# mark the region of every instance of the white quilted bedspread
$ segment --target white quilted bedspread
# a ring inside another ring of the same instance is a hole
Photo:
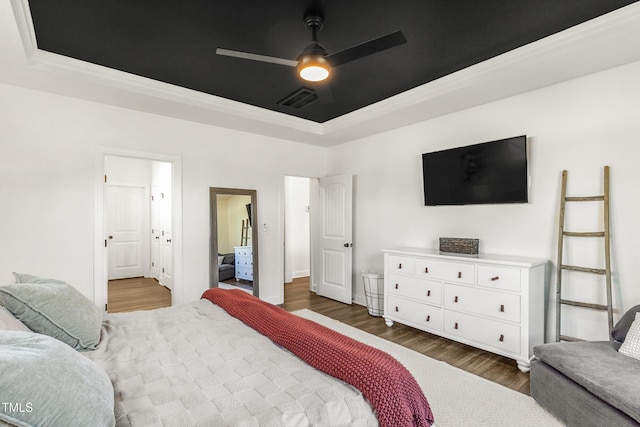
[[[96,351],[83,353],[106,370],[114,385],[117,426],[327,426],[378,426],[370,405],[356,388],[316,370],[207,300],[201,300],[190,304],[148,311],[107,315],[103,326],[101,343]]]

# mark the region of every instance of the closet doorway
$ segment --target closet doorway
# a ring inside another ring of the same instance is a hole
[[[181,224],[181,159],[176,156],[141,152],[112,147],[98,146],[95,153],[94,282],[94,301],[98,307],[110,312],[146,309],[182,303]],[[112,295],[110,282],[118,282],[116,293]],[[123,304],[112,304],[112,296],[116,294]],[[160,299],[155,297],[155,291],[162,291]],[[154,307],[148,306],[153,301]]]
[[[109,312],[120,312],[171,306],[171,291],[173,286],[172,203],[172,163],[138,158],[115,156],[105,156],[105,175],[106,197],[105,213],[107,237],[107,306]]]
[[[257,199],[256,190],[210,187],[210,288],[220,287],[234,289],[240,289],[259,297],[259,287],[258,238]]]
[[[295,281],[304,280],[314,283],[310,280],[311,272],[311,206],[312,178],[292,176],[284,176],[284,183],[284,281],[286,285]]]

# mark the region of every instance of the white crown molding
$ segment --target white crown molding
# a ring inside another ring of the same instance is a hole
[[[291,116],[220,97],[208,94],[106,67],[71,58],[37,49],[30,58],[32,68],[58,73],[68,76],[80,78],[96,83],[134,92],[148,96],[181,103],[188,105],[242,117],[247,120],[254,120],[318,135],[322,134],[322,125],[318,123]]]
[[[37,42],[34,28],[29,6],[27,0],[11,0],[11,4],[14,14],[19,32],[25,52],[27,58],[31,58],[34,53],[37,49]]]
[[[640,2],[633,4],[444,77],[323,123],[318,123],[169,84],[43,51],[38,48],[28,0],[10,0],[29,67],[142,95],[153,103],[154,99],[191,107],[218,115],[217,119],[207,119],[206,123],[322,146],[334,145],[392,129],[533,90],[617,66],[640,60],[640,44],[632,41],[640,39]],[[172,110],[165,105],[156,107],[159,114],[172,115]],[[213,116],[206,112],[193,120],[203,122],[202,116]]]

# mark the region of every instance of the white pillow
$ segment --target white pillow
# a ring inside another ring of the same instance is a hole
[[[224,256],[218,256],[218,265],[222,265],[223,263]]]
[[[634,321],[629,329],[625,339],[619,350],[619,352],[627,356],[640,360],[640,312],[637,312]]]

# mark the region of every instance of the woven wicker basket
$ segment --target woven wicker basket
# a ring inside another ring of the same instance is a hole
[[[439,250],[443,252],[470,255],[477,255],[479,252],[479,239],[463,238],[455,238],[439,237]]]

